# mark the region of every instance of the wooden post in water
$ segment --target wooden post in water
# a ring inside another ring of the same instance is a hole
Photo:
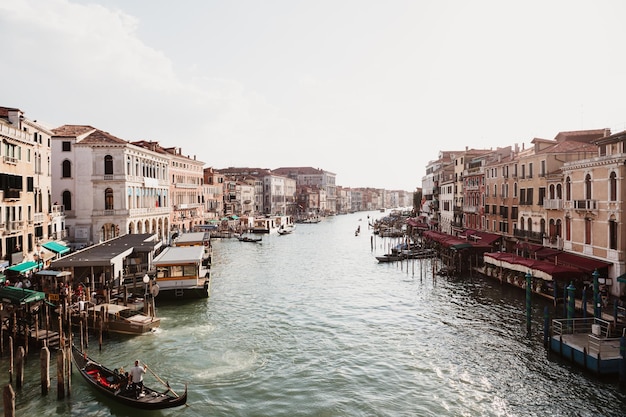
[[[14,342],[17,340],[17,320],[16,313],[17,312],[13,311],[12,316],[12,334]]]
[[[10,384],[6,385],[3,391],[3,397],[4,417],[15,417],[15,392]]]
[[[103,336],[104,318],[105,311],[104,306],[102,307],[101,308],[101,314],[99,318],[99,350],[102,351]]]
[[[11,383],[13,382],[14,364],[14,345],[13,340],[14,340],[12,336],[9,336],[9,382]]]
[[[49,372],[50,358],[50,351],[45,345],[40,352],[40,367],[41,383],[41,387],[42,395],[47,395],[49,391],[50,385],[50,376]]]
[[[4,355],[4,333],[3,326],[0,325],[0,357],[3,357]]]
[[[24,372],[24,361],[25,351],[23,347],[19,346],[17,351],[16,362],[16,388],[18,389],[22,388],[23,384]]]
[[[59,343],[61,349],[65,344],[65,338],[63,330],[62,320],[62,316],[59,316],[58,320],[59,338]]]
[[[61,399],[65,398],[65,385],[64,381],[65,371],[64,373],[65,365],[65,350],[62,348],[57,351],[57,399]]]
[[[65,367],[66,374],[67,390],[67,396],[71,398],[71,368],[72,364],[71,355],[72,355],[71,348],[72,350],[71,343],[71,331],[70,334],[70,342],[67,347],[66,349],[67,351],[66,355],[67,359],[67,364]]]

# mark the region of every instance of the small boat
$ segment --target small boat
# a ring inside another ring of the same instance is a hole
[[[143,385],[143,390],[139,393],[127,384],[128,379],[127,376],[116,370],[111,370],[90,358],[77,347],[72,345],[72,358],[78,370],[87,383],[97,391],[106,397],[120,403],[134,408],[148,410],[154,410],[170,408],[185,405],[187,400],[187,386],[185,383],[185,390],[183,394],[179,395],[174,392],[168,384],[164,383],[167,388],[163,393]]]
[[[379,263],[383,263],[390,262],[399,261],[403,259],[403,257],[401,254],[393,253],[390,253],[379,256],[376,256],[376,260],[377,259]]]
[[[287,225],[281,225],[277,231],[279,235],[283,235],[290,234],[295,230],[295,224],[291,224]]]
[[[238,239],[243,242],[250,242],[254,243],[262,241],[262,239],[261,237],[257,238],[253,238],[246,236],[240,236]]]
[[[95,305],[91,303],[84,303],[80,302],[72,305],[72,319],[74,324],[78,324],[82,314],[87,320],[87,326],[91,329],[99,329],[102,314],[104,313],[103,320],[104,332],[129,335],[139,335],[151,332],[157,329],[160,325],[160,318],[154,317],[144,314],[140,311],[120,304],[106,303]]]

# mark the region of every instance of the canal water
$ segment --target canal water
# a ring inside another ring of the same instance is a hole
[[[157,333],[131,338],[107,337],[100,353],[96,339],[90,340],[89,354],[112,367],[130,367],[135,358],[144,361],[179,394],[189,385],[189,406],[145,414],[105,401],[89,389],[74,370],[71,398],[56,400],[56,366],[52,366],[51,393],[43,398],[40,393],[38,356],[31,354],[27,363],[25,387],[16,391],[17,416],[290,416],[623,416],[626,396],[618,391],[616,381],[600,380],[546,354],[542,341],[544,300],[533,301],[532,335],[526,333],[524,292],[481,277],[433,277],[433,271],[440,267],[432,259],[379,265],[374,256],[386,252],[394,240],[372,236],[367,223],[385,215],[376,211],[330,217],[317,224],[299,224],[291,235],[264,235],[260,245],[228,239],[214,241],[211,297],[206,300],[158,306],[157,313],[163,320]],[[0,382],[4,387],[8,381],[8,359],[0,358]],[[150,374],[145,375],[145,383],[157,387],[161,384]],[[356,237],[354,232],[359,225],[362,232]]]

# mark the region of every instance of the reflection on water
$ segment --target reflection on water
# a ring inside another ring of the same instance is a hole
[[[384,253],[393,242],[370,235],[365,213],[329,218],[318,224],[301,224],[291,235],[264,235],[262,244],[243,243],[235,239],[215,241],[211,298],[178,305],[162,305],[157,308],[163,324],[157,333],[128,339],[107,338],[103,352],[97,351],[97,341],[93,340],[89,354],[114,367],[129,366],[136,357],[144,361],[177,391],[189,383],[189,407],[163,411],[157,415],[212,416],[540,416],[552,415],[621,416],[624,398],[613,381],[600,381],[569,366],[548,358],[542,344],[543,300],[534,300],[531,338],[526,336],[524,292],[481,277],[433,278],[434,260],[415,260],[403,263],[378,264],[374,256]],[[43,399],[40,394],[37,359],[28,362],[27,386],[17,393],[18,415],[136,415],[135,411],[110,404],[94,395],[74,373],[71,400],[56,401],[54,377],[51,395]],[[148,375],[145,382],[154,385],[159,383]],[[362,232],[358,237],[353,232],[359,224]],[[1,373],[2,383],[7,384],[7,374]],[[370,212],[375,219],[383,213]],[[5,357],[0,366],[7,369]]]

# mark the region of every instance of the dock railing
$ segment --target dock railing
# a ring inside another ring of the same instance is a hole
[[[575,334],[587,335],[587,352],[601,355],[608,350],[613,348],[612,346],[615,340],[619,340],[619,335],[616,337],[611,337],[611,330],[613,326],[612,322],[597,318],[593,317],[589,318],[559,319],[554,319],[552,323],[552,332],[553,336],[560,336],[561,338],[566,335],[577,335]]]

